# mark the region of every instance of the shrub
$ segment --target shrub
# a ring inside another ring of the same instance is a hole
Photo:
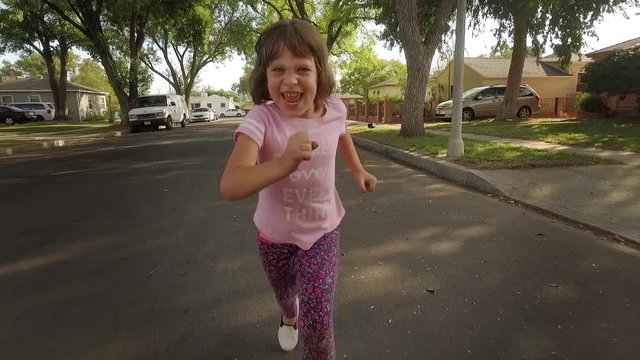
[[[600,96],[596,94],[580,93],[576,99],[576,105],[577,109],[582,111],[589,112],[609,114],[610,110],[605,100]]]

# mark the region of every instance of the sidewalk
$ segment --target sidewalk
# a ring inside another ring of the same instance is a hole
[[[443,158],[435,158],[411,153],[354,136],[354,141],[359,147],[376,152],[407,165],[430,172],[438,176],[483,192],[505,197],[528,206],[584,226],[636,244],[640,244],[640,154],[636,153],[573,147],[525,140],[469,134],[463,134],[463,138],[506,143],[545,150],[567,151],[612,159],[622,163],[618,165],[605,165],[507,170],[482,170],[470,169],[450,162]],[[427,131],[443,135],[450,135],[445,131]]]

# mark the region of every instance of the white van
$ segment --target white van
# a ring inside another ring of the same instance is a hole
[[[137,97],[128,113],[131,132],[138,132],[141,127],[157,127],[164,126],[169,130],[173,129],[177,124],[184,128],[189,121],[189,111],[184,97],[180,95],[170,94],[162,94],[158,95],[150,95]]]

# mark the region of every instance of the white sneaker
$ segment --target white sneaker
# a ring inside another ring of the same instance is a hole
[[[296,324],[292,325],[286,325],[283,321],[283,314],[282,316],[280,325],[278,331],[278,339],[281,349],[288,352],[294,350],[297,344],[299,335],[298,328],[299,301],[296,296]]]

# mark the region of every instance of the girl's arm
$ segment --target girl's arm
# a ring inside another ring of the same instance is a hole
[[[244,134],[239,134],[233,151],[229,158],[220,182],[220,192],[223,199],[229,201],[241,200],[250,196],[270,185],[284,178],[297,169],[300,163],[311,158],[311,152],[317,147],[317,143],[311,141],[306,133],[301,132],[290,136],[284,155],[278,158],[261,164],[257,164],[259,147],[250,137]]]
[[[361,192],[374,191],[376,186],[377,178],[365,170],[360,160],[350,134],[347,132],[339,137],[338,149],[342,157],[350,168],[355,180],[360,188]]]

